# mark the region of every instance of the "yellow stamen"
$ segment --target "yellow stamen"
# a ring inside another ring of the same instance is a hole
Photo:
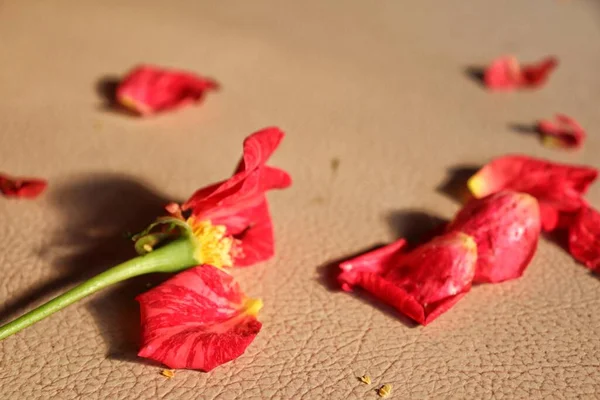
[[[260,310],[263,306],[263,303],[261,299],[247,299],[244,305],[245,310],[245,314],[252,315],[256,316]]]
[[[192,217],[186,221],[191,226],[193,235],[197,241],[197,245],[195,253],[195,259],[201,264],[211,265],[218,268],[230,267],[234,264],[231,256],[234,239],[226,234],[226,227],[222,225],[213,225],[209,220],[197,221]]]
[[[473,176],[467,181],[467,186],[468,188],[475,198],[478,198],[483,197],[482,194],[485,190],[485,182],[483,178],[480,174],[477,174]]]

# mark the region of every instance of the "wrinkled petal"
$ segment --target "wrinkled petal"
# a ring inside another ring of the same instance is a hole
[[[593,270],[600,271],[600,212],[590,207],[584,206],[578,212],[570,225],[569,232],[569,251],[574,258]]]
[[[218,89],[218,84],[213,80],[187,72],[167,69],[148,65],[141,65],[130,71],[117,88],[117,101],[123,106],[140,115],[148,115],[158,112],[180,107],[186,104],[200,101],[206,92]]]
[[[572,148],[576,148],[581,147],[586,136],[585,130],[573,119],[565,115],[557,114],[554,121],[548,120],[539,121],[537,125],[537,129],[542,135],[544,145],[551,147]]]
[[[484,75],[484,82],[487,88],[494,90],[510,90],[528,88],[536,88],[542,85],[546,82],[549,75],[558,63],[557,59],[553,57],[549,57],[537,63],[528,65],[520,65],[516,58],[512,56],[504,56],[493,61],[486,69]]]
[[[509,191],[502,191],[480,199],[475,199],[468,203],[456,216],[448,227],[448,231],[460,231],[473,237],[477,244],[477,267],[473,283],[495,283],[517,278],[521,276],[533,257],[536,251],[541,229],[540,216],[537,201],[528,194]]]
[[[47,187],[47,181],[42,179],[34,178],[17,178],[2,174],[0,174],[0,192],[7,197],[30,198],[37,198]]]
[[[597,177],[598,173],[596,169],[586,166],[561,164],[521,155],[509,155],[494,159],[469,179],[468,186],[474,197],[479,198],[507,189],[514,191],[527,193],[535,197],[539,203],[543,229],[547,232],[556,228],[562,213],[570,213],[578,211],[581,206],[585,204],[583,196]]]
[[[141,309],[142,345],[139,356],[160,362],[171,368],[197,369],[207,371],[242,355],[261,329],[261,324],[255,317],[263,303],[259,300],[247,299],[231,276],[211,266],[199,266],[180,273],[166,282],[137,297]]]
[[[355,286],[359,286],[380,300],[392,306],[402,313],[425,326],[450,308],[470,290],[475,271],[477,259],[477,247],[473,238],[461,232],[453,232],[439,236],[407,253],[401,252],[404,245],[403,240],[341,264],[342,272],[338,278],[345,290],[350,290]]]

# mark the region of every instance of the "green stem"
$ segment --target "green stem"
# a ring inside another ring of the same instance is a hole
[[[133,277],[155,272],[177,272],[199,264],[194,260],[194,244],[190,237],[183,237],[145,255],[134,258],[107,270],[86,281],[53,299],[20,317],[0,327],[0,341],[70,305],[104,288]]]

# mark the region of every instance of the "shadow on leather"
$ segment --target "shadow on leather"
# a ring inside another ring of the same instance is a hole
[[[468,189],[467,184],[469,178],[475,174],[482,166],[468,165],[458,165],[448,169],[445,179],[436,187],[436,191],[452,199],[461,204],[464,204],[472,197]]]
[[[0,311],[0,319],[5,320],[20,311],[28,310],[61,293],[73,286],[111,267],[136,256],[132,243],[126,233],[141,231],[158,216],[164,214],[164,205],[171,201],[135,178],[118,174],[88,174],[74,177],[68,183],[49,192],[49,204],[58,210],[62,222],[59,230],[52,234],[53,241],[47,247],[40,249],[40,256],[51,263],[58,271],[58,277],[32,288],[21,296],[3,305]],[[135,354],[139,333],[139,312],[135,296],[167,277],[139,277],[92,296],[88,305],[109,348],[109,354]],[[70,312],[67,307],[63,312]]]

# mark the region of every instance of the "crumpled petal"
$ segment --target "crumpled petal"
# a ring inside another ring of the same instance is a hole
[[[4,196],[9,197],[30,198],[32,199],[37,197],[44,192],[48,184],[46,180],[37,178],[17,178],[2,174],[0,174],[0,191]]]
[[[537,130],[542,134],[544,145],[551,147],[572,148],[577,148],[581,147],[586,136],[586,133],[579,123],[572,118],[562,114],[557,114],[554,121],[548,120],[539,121],[537,125]]]
[[[583,196],[597,177],[598,171],[591,167],[576,165],[567,165],[520,155],[507,155],[493,160],[486,165],[470,178],[467,184],[474,197],[480,198],[505,189],[527,193],[533,196],[538,200],[543,229],[548,232],[557,228],[562,214],[577,212],[585,202]]]
[[[548,57],[538,63],[526,65],[520,65],[515,56],[503,56],[493,61],[486,69],[484,75],[484,82],[487,88],[494,90],[510,90],[530,88],[536,88],[542,85],[546,82],[549,75],[558,64],[558,60],[554,57]]]
[[[517,278],[521,276],[533,257],[537,248],[541,227],[538,205],[536,199],[527,194],[509,191],[502,191],[482,198],[470,201],[456,216],[447,228],[448,231],[460,231],[473,237],[477,244],[477,267],[473,283],[495,283]]]
[[[218,89],[218,85],[214,80],[202,77],[189,72],[167,69],[149,65],[141,65],[131,70],[118,86],[116,95],[118,103],[139,115],[148,115],[182,106],[194,102],[199,102],[207,91]]]
[[[239,241],[238,252],[234,257],[236,266],[246,266],[269,259],[274,253],[274,242],[272,224],[265,192],[271,189],[282,189],[291,185],[291,177],[283,170],[265,165],[268,159],[278,146],[285,135],[282,131],[275,127],[264,129],[249,136],[244,142],[244,153],[234,175],[229,179],[198,190],[182,207],[183,210],[191,210],[194,217],[198,220],[210,220],[213,224],[225,226],[229,234]]]
[[[170,368],[198,369],[204,371],[209,371],[222,364],[237,358],[242,355],[261,329],[262,324],[255,318],[262,305],[261,301],[247,298],[230,275],[211,266],[200,266],[182,272],[164,283],[137,297],[141,309],[142,345],[138,355],[164,364]]]
[[[342,272],[338,278],[344,290],[349,291],[355,286],[359,286],[380,300],[392,306],[402,313],[425,326],[449,309],[470,290],[475,271],[477,259],[477,246],[473,238],[461,232],[451,232],[441,236],[439,236],[409,252],[404,252],[405,241],[401,239],[395,243],[340,264]]]
[[[575,216],[569,227],[569,251],[574,258],[593,270],[600,271],[600,212],[588,206],[583,206]]]

